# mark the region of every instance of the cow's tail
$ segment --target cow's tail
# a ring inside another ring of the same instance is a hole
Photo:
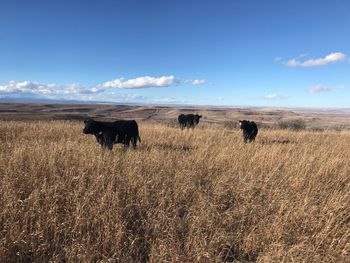
[[[138,133],[137,138],[141,144],[141,139]]]

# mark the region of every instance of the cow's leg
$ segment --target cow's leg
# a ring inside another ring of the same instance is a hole
[[[107,147],[105,140],[105,136],[103,132],[101,132],[97,134],[94,134],[95,137],[97,142],[98,142],[98,143],[104,151]]]
[[[254,142],[256,137],[256,133],[257,135],[256,131],[252,131],[250,135],[249,134],[249,138],[250,142]]]
[[[136,149],[137,145],[137,136],[133,136],[131,139],[132,144],[134,149]]]
[[[107,146],[106,146],[108,150],[112,150],[113,148],[113,143],[109,143],[111,144],[107,144]]]
[[[129,143],[128,145],[125,141],[124,146],[124,151],[126,151],[129,147]]]
[[[248,141],[248,137],[245,131],[243,134],[244,139],[244,143],[247,143]]]
[[[255,141],[258,131],[254,131],[253,138],[254,142]]]
[[[104,140],[101,142],[101,146],[102,150],[110,149],[108,147],[108,145]]]
[[[103,144],[103,148],[105,149],[112,150],[113,148],[113,141],[109,140],[105,141]]]
[[[95,136],[97,142],[102,146],[100,147],[103,147],[104,141],[104,136],[102,132],[98,133],[93,135]]]
[[[111,150],[113,149],[113,145],[115,138],[115,134],[109,132],[105,132],[103,137],[104,141],[104,145],[106,149]]]
[[[127,136],[125,137],[124,146],[124,150],[127,150],[129,147],[131,138]]]

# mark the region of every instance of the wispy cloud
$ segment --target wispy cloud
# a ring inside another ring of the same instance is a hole
[[[283,58],[281,57],[275,57],[274,60],[275,62],[279,62],[283,60]]]
[[[206,83],[206,80],[204,79],[195,79],[193,80],[186,80],[186,83],[188,83],[192,85],[201,85]]]
[[[126,102],[137,103],[143,103],[150,104],[154,103],[167,104],[185,104],[190,102],[186,100],[181,98],[164,96],[148,96],[132,93],[122,93],[116,92],[112,91],[114,92],[102,93],[90,94],[89,96],[90,100],[95,100],[109,102],[123,102],[128,103]]]
[[[286,66],[293,67],[310,67],[326,65],[332,63],[345,60],[347,56],[343,53],[339,52],[335,52],[329,54],[322,58],[311,59],[302,61],[299,59],[305,56],[305,54],[302,55],[296,58],[291,59],[284,63]]]
[[[328,86],[321,85],[317,85],[312,87],[308,90],[310,93],[317,93],[328,92],[332,90],[332,88]]]
[[[105,97],[103,96],[105,95],[100,95],[102,100],[107,100],[130,101],[143,101],[147,100],[147,97],[142,95],[131,93],[117,93],[113,92],[107,95],[109,96]]]
[[[311,93],[315,94],[316,93],[328,92],[341,89],[343,88],[343,86],[333,87],[325,85],[324,85],[318,84],[320,85],[316,85],[308,89],[308,92]]]
[[[166,104],[186,104],[191,103],[188,100],[174,97],[167,97],[164,96],[160,97],[151,97],[149,102],[152,103],[152,102],[156,102]]]

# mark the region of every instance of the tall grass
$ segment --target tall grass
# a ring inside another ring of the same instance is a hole
[[[181,131],[176,128],[160,125],[140,124],[142,143],[137,150],[124,151],[118,144],[111,152],[102,151],[93,136],[82,135],[82,123],[56,121],[52,122],[0,122],[0,262],[350,262],[350,132],[322,132],[260,131],[255,143],[244,145],[240,130],[228,130],[217,128],[207,128]]]

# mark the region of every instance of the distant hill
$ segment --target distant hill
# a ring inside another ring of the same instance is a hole
[[[79,120],[93,118],[102,120],[133,119],[141,122],[164,123],[173,125],[177,125],[177,118],[180,113],[198,113],[202,115],[201,125],[216,125],[230,127],[235,127],[239,120],[245,119],[257,122],[260,127],[274,127],[278,121],[300,119],[304,121],[307,128],[323,128],[350,129],[350,109],[306,109],[260,108],[255,107],[247,108],[238,108],[203,106],[171,105],[155,105],[109,104],[102,102],[92,102],[84,103],[80,101],[42,100],[37,100],[27,103],[26,99],[16,99],[8,100],[3,97],[0,101],[0,119],[5,120]]]

